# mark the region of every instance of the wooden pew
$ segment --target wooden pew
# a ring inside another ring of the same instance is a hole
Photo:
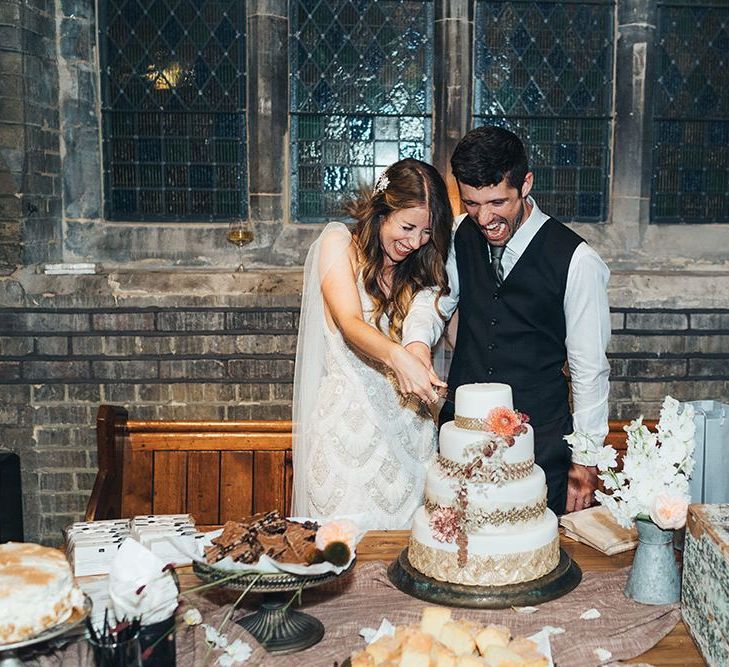
[[[627,448],[627,434],[623,428],[629,425],[631,420],[609,420],[609,432],[606,438],[605,443],[613,446],[618,452],[618,460],[621,460]],[[657,425],[657,420],[652,420],[644,419],[642,423],[654,433]]]
[[[200,527],[215,526],[256,512],[276,509],[286,516],[290,513],[292,481],[291,421],[131,421],[126,410],[117,406],[101,405],[97,415],[97,444],[99,469],[86,512],[86,520],[126,517],[143,514],[191,513]]]
[[[131,421],[126,410],[118,406],[101,405],[97,415],[98,472],[86,512],[86,521],[125,517],[143,514],[191,513],[200,527],[210,527],[257,512],[276,509],[284,515],[290,515],[292,483],[291,421]],[[626,448],[625,420],[611,420],[607,443],[616,447],[620,459]],[[645,421],[645,425],[654,430],[656,421]]]

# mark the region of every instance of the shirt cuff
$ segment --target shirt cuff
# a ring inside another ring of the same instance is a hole
[[[420,342],[431,348],[430,342],[426,338],[428,337],[415,334],[410,334],[409,336],[403,337],[401,341],[401,346],[406,347],[409,343]]]

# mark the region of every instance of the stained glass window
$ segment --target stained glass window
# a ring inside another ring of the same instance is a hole
[[[611,132],[614,3],[607,0],[571,2],[511,0],[495,1],[478,0],[476,4],[475,39],[474,126],[492,124],[507,127],[521,137],[527,147],[535,177],[535,195],[542,210],[565,221],[600,221],[606,219],[607,211]]]
[[[404,0],[291,0],[289,5],[290,35],[290,81],[293,218],[306,221],[318,221],[341,215],[343,200],[362,183],[370,183],[388,165],[404,157],[414,157],[430,161],[432,97],[431,91],[433,3]]]
[[[651,210],[651,221],[657,223],[712,223],[729,221],[729,75],[729,7],[724,3],[681,0],[681,2],[660,2],[658,8],[656,87],[653,124],[653,168]]]
[[[102,107],[106,217],[110,219],[137,220],[186,220],[222,219],[247,216],[245,97],[245,3],[235,0],[102,0],[101,5]]]

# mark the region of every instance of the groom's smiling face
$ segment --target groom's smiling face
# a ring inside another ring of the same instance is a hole
[[[461,199],[469,216],[479,227],[483,235],[491,245],[498,246],[506,245],[523,222],[531,212],[531,205],[525,200],[531,189],[534,177],[530,171],[526,176],[521,191],[511,186],[506,178],[496,185],[486,185],[479,188],[459,182],[458,185]]]

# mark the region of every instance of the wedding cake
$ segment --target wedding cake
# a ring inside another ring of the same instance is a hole
[[[69,563],[61,551],[35,544],[11,543],[0,545],[0,644],[20,641],[33,636],[66,620],[76,608],[82,608],[84,603],[83,593],[75,586]]]
[[[558,519],[547,507],[547,490],[544,471],[534,463],[534,435],[527,416],[514,410],[511,387],[498,383],[460,385],[455,394],[455,420],[442,425],[440,436],[440,454],[428,471],[425,486],[425,504],[415,512],[408,552],[410,564],[424,574],[439,580],[460,584],[486,586],[501,586],[534,580],[552,571],[559,563]]]

